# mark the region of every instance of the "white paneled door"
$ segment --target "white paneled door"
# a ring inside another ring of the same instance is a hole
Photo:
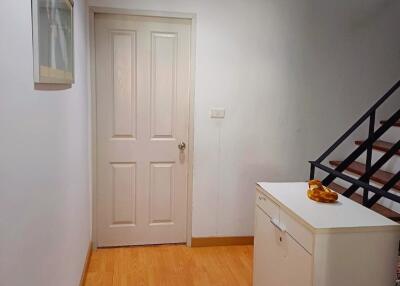
[[[177,243],[186,241],[188,152],[190,68],[190,40],[191,20],[104,14],[95,14],[95,25],[97,145],[97,168],[96,217],[98,246],[140,245],[145,244]]]

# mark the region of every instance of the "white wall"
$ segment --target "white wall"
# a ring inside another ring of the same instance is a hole
[[[262,180],[280,181],[306,180],[309,168],[306,161],[315,159],[379,97],[400,77],[400,39],[397,35],[400,15],[400,1],[394,0],[290,0],[254,0],[250,1],[228,0],[170,0],[88,0],[89,6],[103,6],[134,9],[197,13],[196,75],[195,100],[195,139],[193,217],[193,236],[236,235],[247,235],[252,234],[254,183]],[[211,107],[225,107],[227,112],[225,120],[219,121],[208,118]]]
[[[0,4],[0,192],[0,285],[9,286],[65,286],[78,285],[90,238],[90,199],[88,183],[88,121],[86,29],[86,7],[83,1],[75,1],[75,24],[76,82],[71,89],[60,91],[37,91],[33,86],[31,8],[31,0],[8,1],[2,0]]]

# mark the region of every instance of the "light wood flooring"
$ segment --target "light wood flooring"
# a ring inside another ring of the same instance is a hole
[[[207,286],[219,286],[252,285],[252,268],[253,246],[229,246],[189,248],[183,245],[170,245],[168,246],[151,246],[98,249],[93,252],[89,263],[85,286],[132,286],[136,285],[157,286],[188,286],[192,285]]]

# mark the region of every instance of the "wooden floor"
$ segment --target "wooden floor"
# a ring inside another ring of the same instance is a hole
[[[252,285],[252,266],[253,246],[229,246],[189,248],[182,245],[171,245],[169,246],[153,246],[118,248],[99,249],[93,252],[88,269],[85,286],[111,286],[156,285],[187,286],[194,285],[205,286],[210,285],[215,286]]]

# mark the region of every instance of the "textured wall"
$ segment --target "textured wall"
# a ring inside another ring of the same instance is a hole
[[[0,2],[0,34],[2,38],[0,42],[0,275],[0,285],[9,286],[78,286],[90,238],[91,229],[90,220],[90,203],[88,165],[88,141],[87,50],[86,43],[87,15],[86,6],[83,1],[75,1],[75,60],[76,82],[71,89],[59,91],[44,91],[34,90],[33,79],[31,10],[31,0],[18,1],[9,0]]]

